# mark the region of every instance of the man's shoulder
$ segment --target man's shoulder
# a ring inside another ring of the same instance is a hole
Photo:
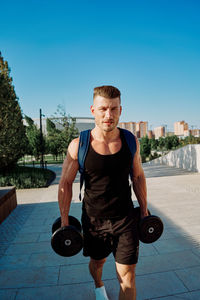
[[[79,137],[78,137],[74,139],[70,142],[68,149],[68,151],[71,157],[75,160],[79,159],[78,158],[79,141]]]

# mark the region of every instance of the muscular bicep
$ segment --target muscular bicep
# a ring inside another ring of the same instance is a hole
[[[74,182],[79,166],[77,157],[78,147],[78,139],[74,139],[70,144],[68,148],[67,155],[65,159],[63,164],[62,173],[61,177],[60,184],[61,185],[66,183],[71,184]]]
[[[78,169],[78,161],[73,159],[70,154],[71,153],[67,152],[67,156],[64,161],[62,171],[61,179],[61,183],[65,183],[66,182],[70,184],[72,184],[74,182]]]
[[[139,176],[144,174],[144,172],[142,166],[141,158],[140,153],[140,147],[138,139],[136,139],[136,144],[137,146],[135,154],[133,160],[133,178],[137,178]]]

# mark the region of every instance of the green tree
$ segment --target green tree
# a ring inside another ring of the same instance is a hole
[[[54,122],[52,122],[48,117],[46,121],[47,135],[47,152],[52,154],[57,158],[58,155],[63,153],[62,140],[63,139],[62,135],[62,131],[56,128],[56,126]]]
[[[141,138],[140,141],[140,153],[142,160],[143,163],[144,161],[145,163],[147,156],[148,158],[151,153],[151,144],[149,139],[147,135],[146,136]]]
[[[79,133],[77,128],[76,127],[76,119],[66,114],[66,112],[63,106],[62,105],[58,105],[57,110],[55,113],[55,114],[52,119],[57,126],[55,127],[60,130],[61,130],[61,142],[60,146],[62,150],[62,153],[66,153],[68,147],[70,142],[75,138],[77,137]]]
[[[167,150],[171,150],[173,147],[173,140],[171,136],[167,136],[167,138],[166,136],[164,140],[165,144],[164,142],[165,148]]]
[[[151,140],[150,138],[150,143],[152,151],[153,150],[157,150],[158,146],[158,140],[154,138],[152,138]]]
[[[175,149],[180,145],[180,143],[179,138],[175,135],[174,135],[169,138],[171,138],[172,148]]]
[[[160,150],[163,150],[165,146],[165,138],[163,137],[159,137],[158,142],[158,146]]]
[[[18,101],[10,75],[10,69],[7,61],[5,61],[0,52],[0,169],[8,169],[14,166],[20,158],[24,155],[26,142],[25,128],[23,124],[22,115],[20,107]]]
[[[37,160],[39,159],[42,151],[42,146],[44,150],[45,149],[45,145],[44,136],[42,142],[41,140],[41,135],[40,131],[34,123],[34,122],[30,117],[26,116],[25,115],[25,120],[27,124],[26,127],[26,133],[28,140],[27,152],[25,153],[28,154],[33,155],[36,159]]]

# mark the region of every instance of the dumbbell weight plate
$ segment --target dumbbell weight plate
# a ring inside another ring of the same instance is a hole
[[[139,226],[139,232],[140,240],[144,243],[152,243],[159,239],[162,234],[163,230],[163,224],[160,218],[156,216],[150,215],[152,216],[148,216],[141,220]]]
[[[78,219],[77,219],[74,217],[69,215],[68,217],[69,219],[69,225],[74,226],[80,233],[82,229],[81,224]],[[52,226],[52,233],[53,233],[58,229],[61,227],[61,217],[60,217],[56,219]]]
[[[58,229],[61,227],[61,217],[60,217],[56,219],[52,226],[52,234]]]
[[[72,226],[68,226],[57,229],[53,234],[51,240],[51,245],[54,251],[59,255],[67,257],[75,255],[79,252],[80,252],[83,246],[83,241],[81,233]]]

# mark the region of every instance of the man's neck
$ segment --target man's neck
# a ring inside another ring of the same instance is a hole
[[[101,130],[97,125],[91,132],[94,139],[97,140],[107,143],[108,143],[115,140],[119,138],[120,134],[120,130],[117,127],[115,128],[111,131],[107,131]]]

